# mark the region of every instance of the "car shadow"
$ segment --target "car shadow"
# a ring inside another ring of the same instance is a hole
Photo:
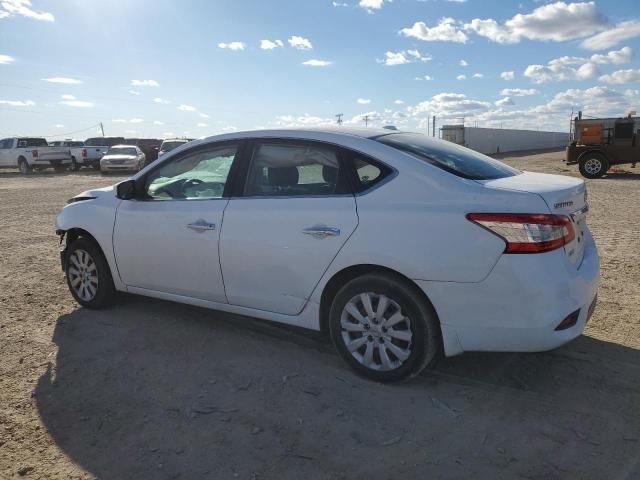
[[[623,172],[610,172],[601,177],[605,179],[626,180],[640,180],[640,172],[636,173],[636,172],[625,171]]]
[[[92,311],[80,308],[57,319],[53,339],[59,351],[37,383],[34,396],[42,422],[60,449],[82,468],[98,478],[427,478],[512,478],[627,478],[639,469],[640,351],[584,336],[556,351],[542,354],[469,354],[441,361],[437,368],[403,384],[383,385],[357,377],[343,363],[325,338],[317,334],[232,315],[138,297],[124,297],[120,304],[105,311]]]

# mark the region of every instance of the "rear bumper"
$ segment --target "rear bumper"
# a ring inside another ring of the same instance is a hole
[[[71,158],[66,158],[64,159],[42,160],[33,159],[31,163],[31,167],[55,167],[63,165],[71,165]]]
[[[586,238],[584,257],[579,268],[571,264],[562,250],[535,255],[503,255],[487,278],[477,283],[432,282],[422,281],[417,282],[433,303],[441,323],[446,356],[451,356],[467,351],[535,352],[554,349],[581,335],[595,306],[599,274],[599,260],[594,241],[590,234]],[[562,321],[577,310],[577,320],[571,322],[567,328],[556,330]]]

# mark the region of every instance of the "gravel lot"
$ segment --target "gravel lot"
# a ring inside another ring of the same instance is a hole
[[[56,213],[67,199],[85,189],[111,184],[119,179],[88,172],[24,176],[0,171],[0,445],[0,478],[141,478],[168,479],[433,478],[618,479],[640,477],[640,174],[631,169],[589,183],[591,211],[589,219],[602,259],[600,302],[584,336],[556,351],[540,354],[470,354],[442,361],[436,369],[407,384],[388,386],[373,383],[354,376],[325,340],[316,335],[232,315],[125,295],[117,306],[103,312],[90,312],[77,307],[67,290],[59,264],[53,224]],[[577,175],[577,167],[565,167],[560,152],[504,157],[506,163],[528,170]]]

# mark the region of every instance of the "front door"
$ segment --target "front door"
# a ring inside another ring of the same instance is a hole
[[[357,219],[355,200],[349,188],[345,169],[341,164],[338,153],[333,147],[315,143],[283,140],[257,141],[252,147],[242,196],[230,200],[225,212],[220,245],[221,263],[228,300],[231,304],[289,315],[299,314],[320,279],[356,227]]]
[[[118,271],[124,283],[128,286],[211,301],[227,303],[220,268],[218,249],[223,213],[228,200],[224,195],[228,175],[238,150],[237,144],[226,144],[186,151],[150,172],[145,181],[142,198],[135,200],[123,200],[117,210],[114,231],[114,249]]]

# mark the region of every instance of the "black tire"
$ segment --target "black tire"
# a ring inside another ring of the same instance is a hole
[[[426,367],[434,364],[440,353],[442,343],[439,322],[433,308],[416,287],[403,279],[390,274],[375,274],[362,275],[350,281],[341,288],[333,299],[329,315],[329,324],[332,341],[342,358],[358,373],[372,380],[382,382],[391,382],[406,379],[417,375]],[[386,322],[397,313],[409,321],[400,322],[385,330],[385,323],[368,317],[363,303],[356,307],[369,326],[368,330],[349,332],[343,329],[341,322],[344,313],[346,322],[355,325],[359,323],[355,317],[345,311],[347,304],[353,301],[357,302],[358,295],[371,292],[373,312],[379,309],[381,294],[389,299],[389,307],[382,312]],[[392,343],[398,348],[411,351],[403,361],[388,347],[388,343]],[[411,333],[409,341],[389,338],[391,330],[394,336],[401,332]],[[366,340],[352,355],[346,344],[347,340],[355,341],[354,345]],[[367,352],[369,348],[373,349],[371,366],[365,366]],[[383,360],[383,354],[388,359],[386,369]],[[361,357],[362,361],[355,358],[355,353]]]
[[[64,165],[60,165],[58,166],[54,166],[54,171],[57,173],[61,173],[66,172],[68,167]]]
[[[22,175],[27,175],[32,173],[33,169],[28,163],[26,159],[22,157],[20,157],[18,161],[18,167]]]
[[[80,165],[78,163],[75,157],[72,157],[71,170],[73,171],[77,171],[80,169]]]
[[[84,307],[92,309],[99,309],[109,306],[115,298],[115,290],[109,266],[100,247],[91,239],[82,237],[73,241],[66,249],[65,262],[65,273],[68,287],[75,300]],[[86,262],[88,268],[81,270],[83,260],[87,260],[85,255],[91,257]],[[92,282],[93,290],[88,286],[84,288],[80,286],[86,277],[85,285]],[[92,278],[97,280],[97,287],[93,282]],[[83,277],[85,270],[87,275]]]
[[[98,164],[93,164],[91,167],[92,169],[98,171],[96,170],[100,170],[100,165]]]
[[[598,153],[587,153],[582,156],[579,161],[579,170],[582,176],[589,179],[594,179],[599,178],[606,174],[609,168],[609,163],[606,157]]]

